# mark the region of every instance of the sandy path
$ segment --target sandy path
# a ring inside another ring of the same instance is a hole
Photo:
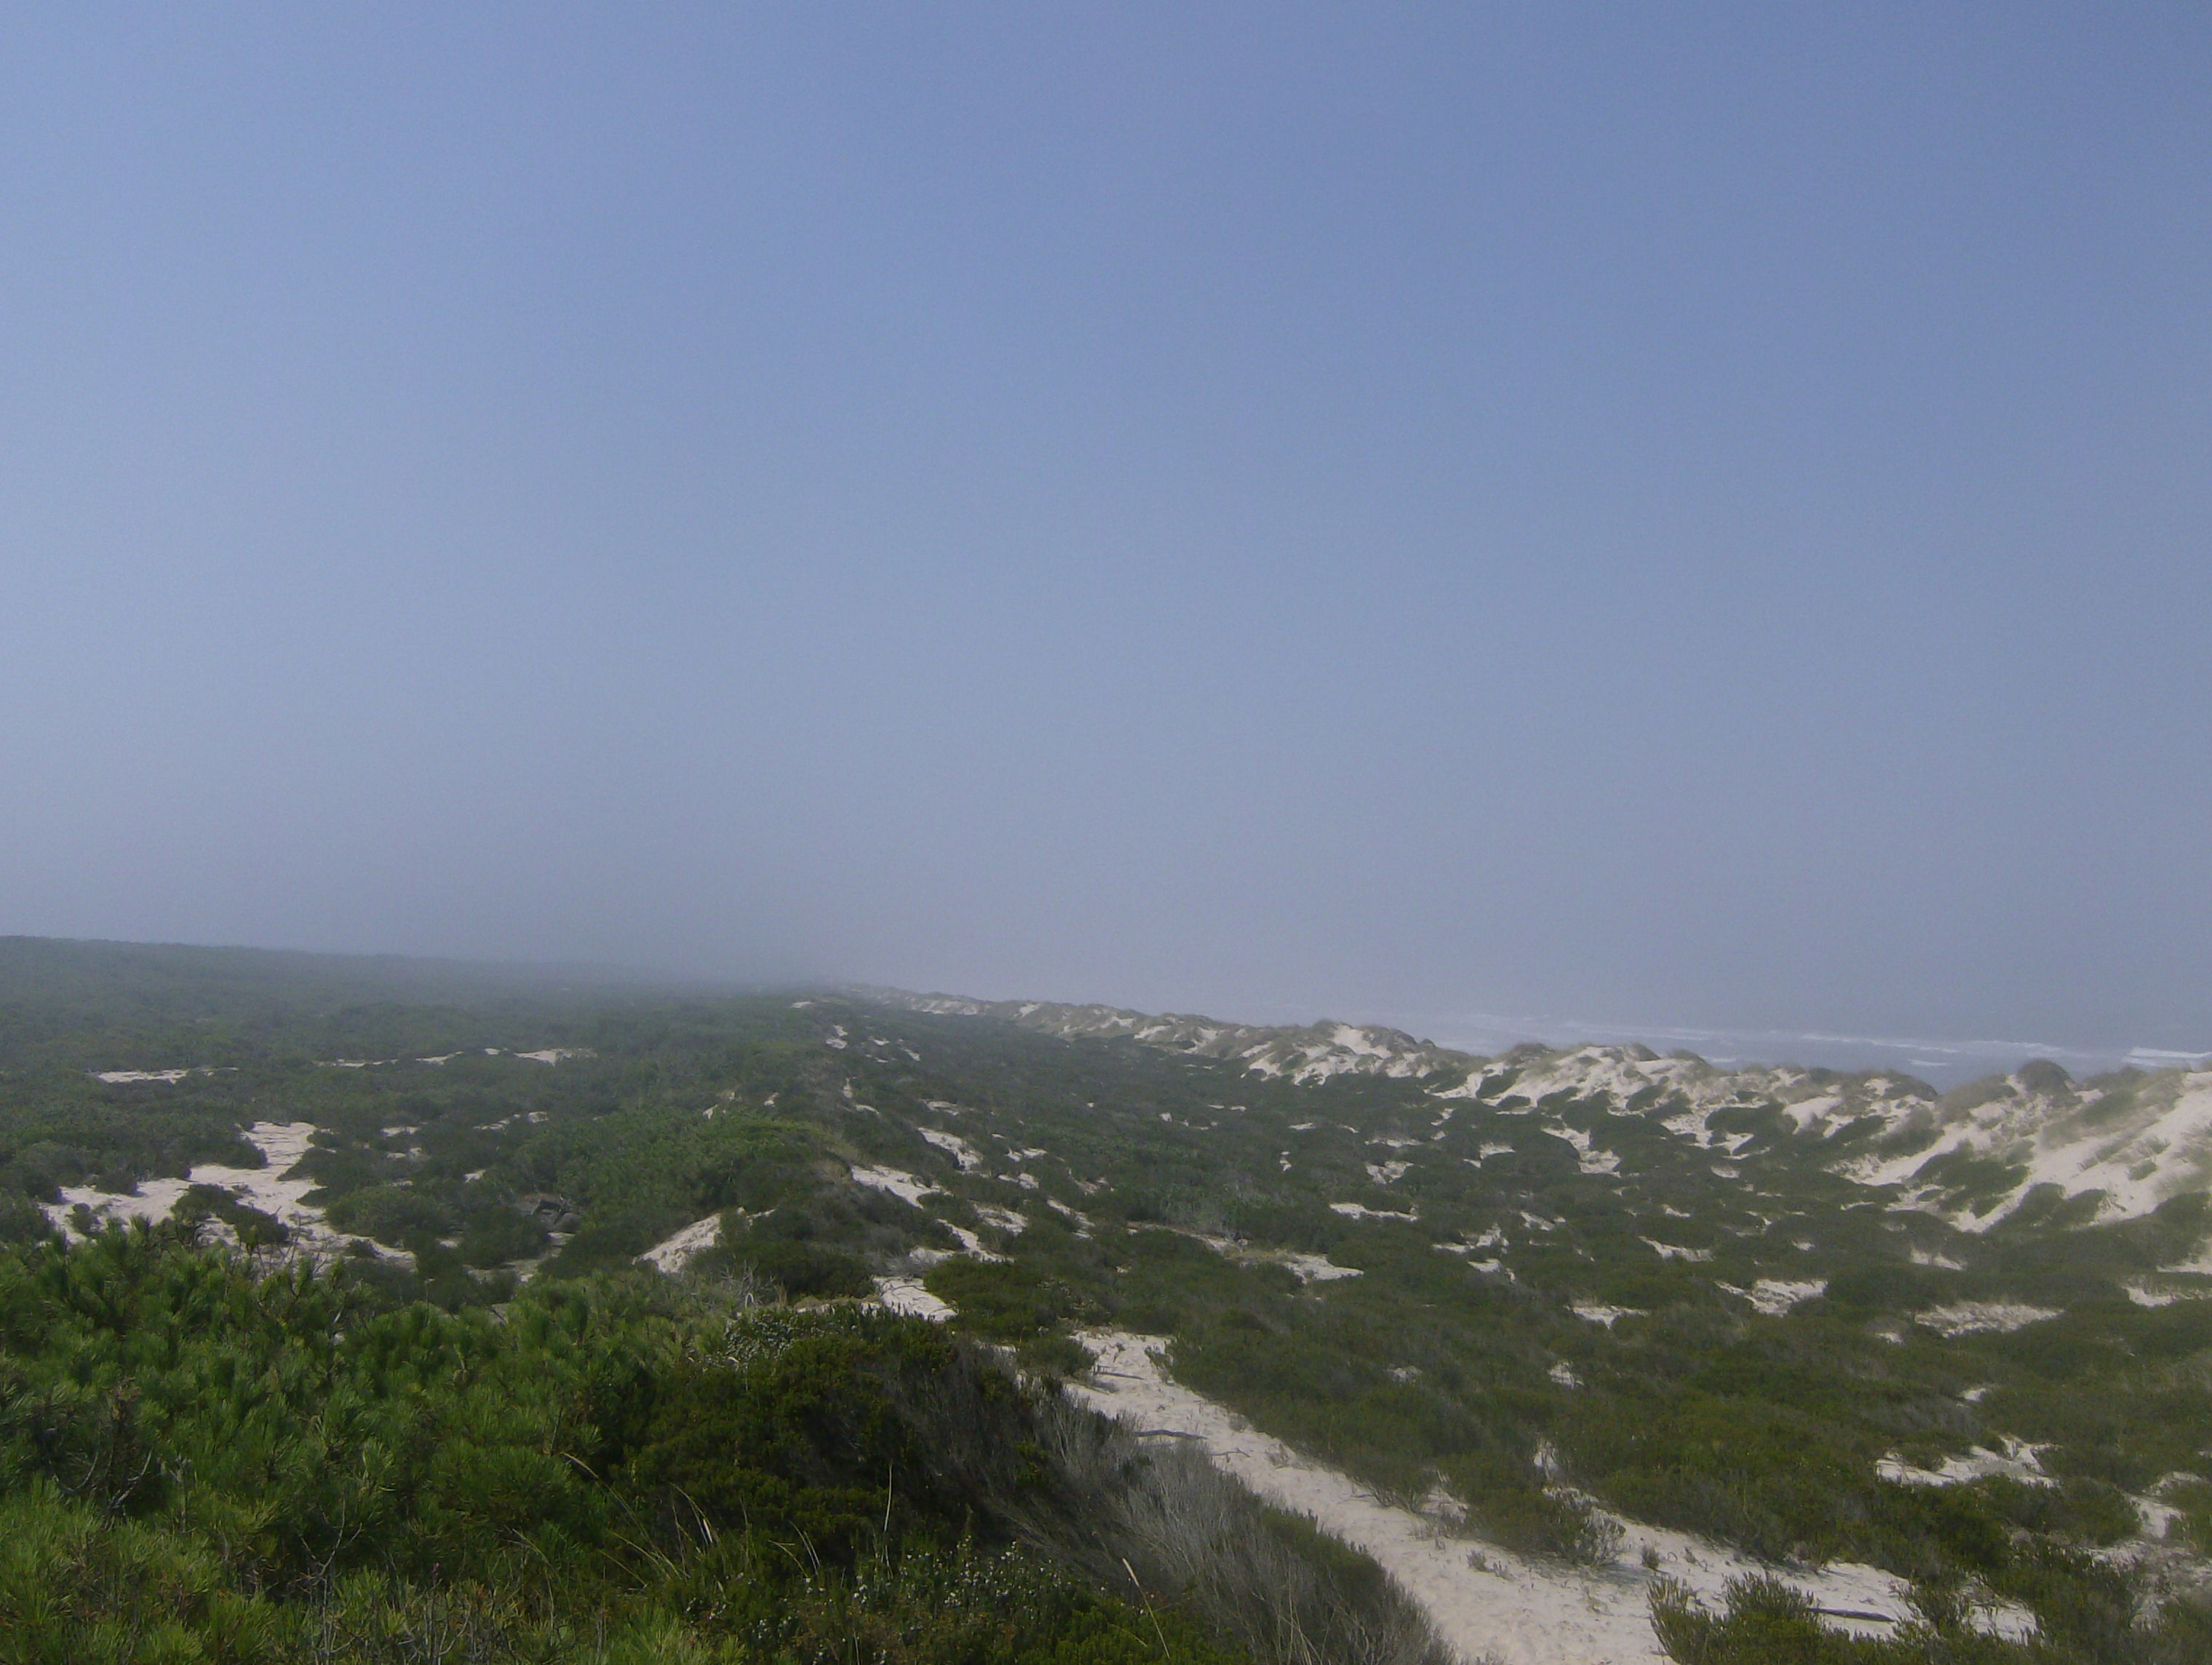
[[[1660,1569],[1708,1598],[1717,1596],[1729,1578],[1768,1570],[1718,1546],[1680,1534],[1626,1522],[1622,1553],[1607,1567],[1583,1569],[1535,1563],[1505,1550],[1449,1536],[1431,1518],[1380,1502],[1354,1479],[1304,1458],[1281,1442],[1252,1430],[1231,1412],[1167,1378],[1158,1365],[1163,1340],[1106,1330],[1082,1337],[1096,1360],[1096,1386],[1070,1389],[1091,1407],[1140,1429],[1198,1437],[1218,1464],[1272,1504],[1311,1517],[1324,1530],[1370,1554],[1425,1608],[1445,1640],[1469,1662],[1493,1658],[1504,1665],[1666,1665],[1649,1622],[1647,1596],[1652,1576],[1641,1563],[1648,1546]],[[1872,1567],[1836,1564],[1818,1576],[1788,1576],[1825,1610],[1886,1617],[1880,1622],[1837,1620],[1843,1628],[1881,1635],[1907,1612],[1905,1583]]]

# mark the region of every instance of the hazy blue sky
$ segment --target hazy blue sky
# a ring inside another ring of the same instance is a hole
[[[0,33],[0,931],[629,962],[1244,1012],[1566,1013],[1621,1023],[2212,1045],[2212,8],[1990,6],[12,7]]]

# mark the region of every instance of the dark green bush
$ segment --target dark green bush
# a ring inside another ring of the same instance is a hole
[[[1310,1633],[1399,1638],[1346,1660],[1419,1665],[1425,1634],[1365,1561],[1289,1539],[1256,1555],[1261,1511],[1229,1482],[1171,1454],[1161,1461],[941,1328],[843,1305],[819,1310],[735,1306],[708,1282],[676,1289],[651,1276],[533,1287],[495,1316],[393,1302],[349,1273],[289,1269],[256,1278],[240,1258],[191,1249],[181,1226],[0,1253],[0,1662],[390,1660],[846,1661],[854,1650],[902,1665],[1121,1665],[1280,1661],[1256,1614],[1263,1589],[1307,1603]]]

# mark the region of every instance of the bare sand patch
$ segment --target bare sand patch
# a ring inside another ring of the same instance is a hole
[[[246,1130],[245,1137],[264,1155],[267,1166],[248,1170],[217,1164],[198,1164],[182,1179],[160,1178],[143,1181],[136,1194],[106,1193],[87,1187],[63,1188],[63,1202],[43,1206],[50,1220],[68,1237],[76,1236],[71,1216],[76,1205],[83,1204],[97,1221],[143,1219],[152,1223],[167,1218],[186,1190],[196,1185],[226,1190],[242,1203],[276,1218],[291,1234],[286,1253],[321,1260],[333,1257],[356,1243],[365,1243],[380,1258],[411,1265],[412,1255],[330,1228],[321,1210],[302,1200],[317,1182],[291,1171],[306,1154],[316,1129],[312,1122],[282,1123],[260,1122]]]
[[[929,1291],[918,1277],[896,1276],[874,1279],[877,1301],[890,1312],[943,1322],[953,1316],[955,1310],[940,1297]]]
[[[697,1255],[719,1245],[721,1233],[721,1218],[719,1212],[682,1228],[635,1258],[641,1262],[652,1265],[665,1273],[673,1275],[680,1272]]]

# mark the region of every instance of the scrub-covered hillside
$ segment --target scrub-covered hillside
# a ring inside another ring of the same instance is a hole
[[[514,1661],[1109,1662],[1353,1659],[1408,1665],[1441,1660],[1420,1620],[1368,1565],[1259,1507],[1190,1453],[1153,1450],[940,1328],[850,1305],[802,1310],[734,1300],[728,1284],[658,1287],[648,1279],[550,1281],[521,1299],[455,1312],[363,1287],[340,1270],[258,1268],[243,1257],[195,1249],[170,1225],[0,1255],[0,1659],[29,1662]]]
[[[27,1287],[92,1276],[211,1281],[230,1292],[104,1342],[102,1392],[148,1416],[139,1376],[163,1347],[211,1346],[270,1300],[353,1303],[333,1346],[390,1330],[390,1369],[437,1346],[502,1358],[592,1314],[574,1346],[748,1382],[783,1353],[727,1339],[769,1328],[870,1358],[915,1470],[914,1497],[873,1471],[766,1472],[881,1510],[875,1536],[771,1527],[751,1484],[662,1470],[546,1432],[603,1424],[588,1397],[518,1437],[611,1510],[542,1617],[547,1626],[685,1624],[684,1648],[796,1648],[672,1592],[726,1585],[739,1539],[757,1601],[835,1630],[866,1590],[896,1601],[908,1543],[1053,1586],[1028,1654],[1097,1613],[1139,1614],[1151,1645],[1287,1658],[1320,1644],[1302,1601],[1385,1654],[1422,1646],[1371,1571],[1285,1524],[1227,1534],[1305,1569],[1251,1608],[1250,1572],[1146,1548],[1148,1527],[1079,1543],[1014,1505],[1080,1492],[1060,1455],[981,1478],[921,1478],[965,1449],[911,1420],[915,1380],[1000,1382],[1008,1414],[1097,1430],[1081,1403],[1121,1416],[1128,1486],[1206,1481],[1206,1456],[1381,1558],[1463,1652],[1508,1658],[2197,1660],[2212,1648],[2203,1597],[2212,1535],[2212,1236],[2197,1140],[2212,1077],[2182,1070],[2076,1084],[2046,1065],[1944,1097],[1907,1079],[1783,1068],[1739,1072],[1617,1048],[1470,1058],[1395,1033],[1337,1024],[1275,1030],[1092,1009],[842,992],[733,997],[629,986],[503,983],[442,969],[216,956],[196,981],[192,952],[15,943],[0,955],[0,1217]],[[186,1531],[206,1468],[162,1455],[122,1505],[93,1503],[28,1407],[109,1318],[55,1299],[9,1331],[9,1498],[123,1530]],[[234,1594],[298,1615],[348,1600],[425,1601],[464,1564],[441,1547],[235,1565],[209,1547]],[[427,1545],[483,1487],[409,1481],[375,1518]],[[516,1601],[562,1510],[531,1509],[510,1559],[471,1561],[472,1588]],[[439,1380],[507,1379],[553,1396],[569,1364],[516,1358]],[[391,1445],[437,1470],[442,1425]],[[1053,1502],[1041,1516],[1096,1524],[1128,1512]],[[1026,1425],[1000,1443],[1060,1451]]]

